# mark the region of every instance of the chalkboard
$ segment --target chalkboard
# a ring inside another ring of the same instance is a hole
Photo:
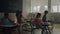
[[[4,12],[15,13],[17,10],[22,11],[22,0],[0,0],[0,12]]]

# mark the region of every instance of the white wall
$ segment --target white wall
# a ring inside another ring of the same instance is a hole
[[[60,0],[51,0],[51,4],[54,5],[60,5]]]
[[[26,15],[31,11],[31,0],[23,0],[23,15],[26,19]]]

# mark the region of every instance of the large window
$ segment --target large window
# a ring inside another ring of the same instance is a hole
[[[48,10],[48,5],[47,7],[48,3],[48,0],[31,0],[31,11],[29,12],[33,13],[31,12],[36,13],[38,13],[36,12],[42,13],[46,10]]]
[[[59,13],[60,11],[60,5],[59,7]]]
[[[51,9],[52,11],[50,12],[55,13],[60,13],[60,0],[51,0]]]
[[[52,6],[52,11],[50,12],[57,12],[57,8],[59,7],[56,6]]]
[[[44,7],[44,10],[48,10],[48,6],[46,4]]]
[[[51,8],[51,12],[54,13],[59,13],[60,11],[60,6],[58,5],[53,6]]]
[[[32,12],[40,12],[40,6],[34,6],[32,10]]]

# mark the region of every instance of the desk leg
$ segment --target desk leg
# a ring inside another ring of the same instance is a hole
[[[20,26],[17,27],[18,34],[22,34],[20,32]]]

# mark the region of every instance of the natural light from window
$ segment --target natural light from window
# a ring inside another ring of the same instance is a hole
[[[35,13],[36,12],[40,12],[40,6],[35,6],[32,8],[32,12]]]
[[[46,4],[44,7],[44,10],[48,10],[48,6]]]
[[[54,6],[52,6],[51,9],[52,11],[50,12],[55,13],[60,13],[60,6],[58,5]]]
[[[52,12],[56,13],[57,12],[57,8],[59,7],[56,6],[52,6]]]

